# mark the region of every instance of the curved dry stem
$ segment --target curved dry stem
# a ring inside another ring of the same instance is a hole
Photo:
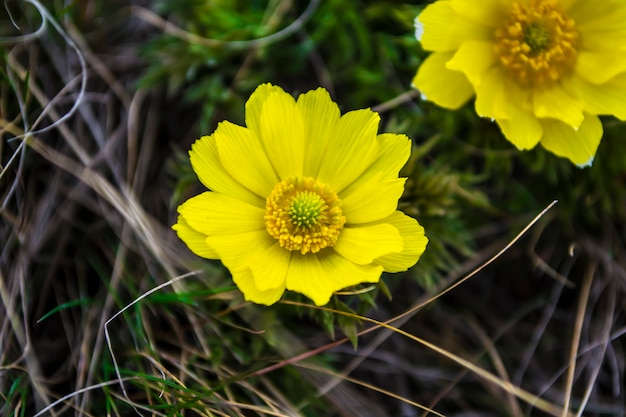
[[[159,285],[144,293],[122,308],[105,322],[104,327],[104,333],[108,349],[112,359],[116,375],[124,396],[128,403],[132,405],[136,412],[141,415],[136,406],[130,398],[123,383],[123,380],[120,373],[119,366],[114,353],[108,328],[109,324],[131,307],[150,295],[181,280],[199,273],[201,271],[193,271],[188,273],[175,277],[168,281]]]
[[[24,133],[16,138],[21,140],[27,135],[31,135],[40,134],[54,129],[67,120],[79,109],[86,91],[87,79],[87,65],[84,57],[81,51],[74,41],[65,31],[59,23],[53,18],[45,7],[38,0],[24,0],[28,3],[32,4],[38,11],[41,15],[42,19],[50,23],[63,39],[70,48],[75,52],[79,62],[80,73],[77,77],[81,83],[75,100],[70,109],[57,120],[56,120],[49,125],[36,130],[26,129]],[[50,101],[53,102],[58,99],[58,95]],[[45,108],[42,114],[48,113]],[[25,116],[23,120],[27,120]]]
[[[571,342],[565,391],[565,397],[561,417],[567,417],[569,413],[572,391],[574,380],[576,365],[581,334],[584,321],[586,308],[589,298],[591,286],[597,267],[597,262],[594,261],[589,264],[584,276],[583,283],[581,290],[574,327],[574,331]]]
[[[440,417],[445,417],[444,415],[428,407],[410,400],[409,399],[396,394],[390,391],[383,389],[372,384],[367,383],[340,373],[334,372],[322,367],[304,363],[297,363],[296,366],[312,370],[332,376],[336,379],[340,379],[360,386],[373,391],[378,392],[387,396],[403,402],[417,408]]]

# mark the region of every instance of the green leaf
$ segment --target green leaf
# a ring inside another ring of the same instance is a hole
[[[37,320],[37,324],[41,322],[60,311],[73,307],[78,306],[86,305],[94,301],[90,298],[81,298],[75,300],[69,301],[58,306],[54,308]]]

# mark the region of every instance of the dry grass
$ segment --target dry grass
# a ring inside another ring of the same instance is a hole
[[[407,416],[621,416],[626,414],[624,383],[624,296],[626,279],[624,241],[619,228],[607,220],[600,234],[568,242],[559,234],[556,209],[508,252],[499,254],[491,266],[475,269],[489,260],[528,219],[516,218],[479,239],[486,248],[447,276],[433,294],[422,294],[412,281],[400,284],[393,304],[383,300],[370,317],[360,317],[364,324],[358,350],[351,349],[344,338],[331,342],[316,325],[293,314],[281,315],[295,304],[287,302],[271,310],[245,304],[218,263],[206,264],[189,253],[169,228],[174,219],[172,163],[174,150],[185,149],[197,133],[186,108],[161,90],[135,88],[143,69],[136,47],[145,39],[165,31],[189,36],[145,9],[110,6],[110,20],[98,19],[103,7],[88,1],[57,22],[38,1],[29,0],[13,16],[18,26],[4,34],[4,79],[1,86],[0,233],[0,416],[133,415],[133,409],[141,415],[230,416],[266,415]],[[302,28],[296,24],[282,35],[291,36]],[[277,2],[285,11],[290,2]],[[537,273],[529,275],[531,261]]]

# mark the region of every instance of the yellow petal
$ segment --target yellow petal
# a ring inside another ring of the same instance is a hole
[[[537,118],[528,113],[520,113],[520,117],[514,117],[510,119],[496,120],[502,132],[507,139],[520,150],[525,150],[532,149],[540,140],[543,134],[543,130],[542,125]]]
[[[189,153],[192,167],[201,182],[208,188],[213,191],[229,195],[248,203],[263,206],[265,203],[265,199],[258,196],[243,186],[238,182],[225,170],[220,161],[214,135],[201,137],[193,144]]]
[[[285,288],[285,280],[292,252],[281,247],[277,241],[275,244],[256,254],[249,262],[249,267],[254,279],[255,285],[260,291],[265,291],[277,288]]]
[[[396,179],[400,171],[410,157],[412,141],[406,135],[389,133],[384,133],[377,136],[379,147],[379,151],[376,159],[372,165],[367,169],[368,173],[381,173],[380,179]]]
[[[276,176],[258,136],[251,130],[223,120],[218,126],[214,134],[221,163],[229,174],[237,181],[251,191],[263,198],[267,198],[274,187],[279,181]]]
[[[247,101],[245,107],[245,121],[248,128],[258,133],[260,132],[260,121],[262,108],[263,104],[269,95],[275,92],[284,93],[284,91],[279,86],[275,86],[269,83],[265,83],[258,86]]]
[[[566,13],[568,16],[573,17],[570,13],[570,9],[578,3],[584,0],[559,0],[559,5],[562,11]]]
[[[324,157],[321,163],[317,180],[330,185],[334,191],[338,193],[357,178],[374,160],[378,153],[377,131],[380,118],[378,114],[367,109],[348,112],[339,119],[331,133],[332,138],[329,143]]]
[[[428,240],[424,233],[424,228],[414,219],[406,215],[399,211],[397,211],[383,222],[393,225],[399,232],[403,240],[403,246],[402,251],[384,255],[376,259],[375,262],[383,267],[386,272],[392,272],[392,273],[405,271],[409,268],[416,264],[422,254],[425,250]]]
[[[505,3],[500,0],[453,0],[449,3],[458,16],[460,16],[488,27],[495,27],[505,20],[510,10]],[[484,34],[485,39],[489,39],[491,33]]]
[[[209,246],[206,240],[208,236],[199,232],[189,226],[183,216],[179,215],[177,223],[172,226],[172,229],[175,230],[179,238],[186,244],[189,249],[197,255],[205,258],[214,259],[218,259],[219,257],[216,251]]]
[[[535,146],[541,138],[543,132],[540,122],[532,112],[530,91],[519,87],[516,83],[509,79],[500,68],[494,67],[477,88],[476,110],[478,114],[484,117],[489,117],[496,120],[506,138],[510,141],[519,149],[529,149]]]
[[[530,90],[524,90],[518,87],[508,76],[503,69],[498,66],[493,66],[484,76],[480,84],[476,86],[476,100],[475,104],[476,112],[481,116],[496,119],[511,119],[516,110],[511,107],[526,107],[531,110],[530,95]]]
[[[259,122],[260,136],[270,161],[281,180],[290,176],[302,176],[305,153],[305,132],[302,117],[292,96],[282,91],[278,91],[270,94],[263,103]]]
[[[441,51],[451,51],[459,47],[463,41],[474,39],[488,39],[493,30],[489,27],[470,20],[456,12],[450,1],[437,1],[427,6],[416,19],[416,32],[424,50],[443,52]]]
[[[378,154],[374,162],[351,184],[342,191],[342,196],[348,196],[367,183],[376,177],[377,181],[392,180],[397,180],[399,172],[409,158],[411,150],[411,141],[406,135],[386,133],[378,135],[377,139],[379,146]]]
[[[345,288],[363,283],[375,283],[379,281],[382,273],[382,268],[377,265],[358,265],[338,255],[332,253],[328,255],[319,257],[320,262],[325,271],[330,281],[324,284],[333,290],[333,292],[338,291]]]
[[[284,283],[282,286],[264,291],[260,290],[256,287],[254,278],[252,274],[249,270],[246,269],[232,273],[233,280],[243,294],[246,301],[250,301],[258,304],[271,305],[280,299],[285,289]]]
[[[396,210],[399,199],[404,191],[405,178],[397,178],[380,182],[379,175],[367,181],[360,182],[358,187],[348,196],[339,195],[342,200],[342,207],[343,213],[346,217],[347,224],[351,224],[364,223],[379,220],[388,216]]]
[[[301,113],[306,134],[305,149],[304,176],[317,178],[320,166],[323,160],[326,156],[326,150],[330,141],[333,139],[331,133],[340,118],[340,110],[336,103],[333,102],[328,92],[322,88],[321,88],[302,94],[298,97],[296,107]]]
[[[467,78],[462,72],[450,70],[446,66],[447,62],[453,57],[453,53],[438,53],[436,52],[427,57],[420,67],[412,83],[421,93],[423,99],[432,101],[438,105],[449,109],[456,110],[466,103],[474,94],[474,88]]]
[[[317,305],[326,305],[333,293],[344,288],[362,283],[378,282],[383,268],[376,265],[357,265],[329,250],[325,255],[321,256],[308,254],[304,255],[293,253],[287,277],[286,288],[304,295],[311,299]]]
[[[608,82],[600,85],[590,83],[583,79],[575,76],[570,78],[568,82],[568,88],[575,92],[581,99],[584,104],[586,113],[600,115],[613,115],[622,120],[626,120],[626,73],[614,78]]]
[[[370,264],[377,258],[395,252],[401,252],[403,248],[403,240],[397,228],[387,223],[378,224],[356,227],[347,227],[343,229],[334,249],[338,253],[345,258],[354,263],[360,265]]]
[[[585,118],[578,129],[574,129],[560,121],[548,119],[542,120],[544,132],[544,136],[541,141],[543,147],[557,155],[568,159],[578,166],[583,167],[591,165],[601,139],[602,133],[602,125],[597,116],[585,114]]]
[[[265,210],[220,193],[210,192],[205,192],[189,199],[177,208],[180,214],[191,227],[207,236],[219,234],[236,234],[259,230],[265,230],[265,224],[264,220]]]
[[[323,305],[327,303],[335,290],[333,285],[328,285],[331,280],[328,276],[326,271],[322,266],[317,255],[308,254],[304,255],[294,253],[292,257],[286,281],[286,289],[297,292],[302,294],[313,300],[316,305]]]
[[[626,4],[621,0],[604,0],[600,2],[592,2],[579,0],[566,13],[575,20],[577,30],[580,34],[582,45],[581,49],[589,50],[606,48],[607,46],[611,48],[624,50],[626,47],[624,44],[626,39]]]
[[[537,89],[533,93],[533,102],[535,115],[540,118],[551,118],[559,120],[568,125],[574,128],[578,128],[584,119],[583,112],[583,102],[579,99],[569,94],[560,85],[556,85],[551,88]]]
[[[583,50],[579,52],[576,65],[574,70],[576,74],[582,77],[589,82],[595,84],[602,84],[607,82],[614,77],[626,72],[626,53],[612,49],[606,50]],[[606,42],[615,42],[611,39],[606,39]]]
[[[257,253],[261,252],[275,244],[276,240],[271,237],[265,230],[256,231],[238,234],[209,236],[207,240],[208,245],[214,249],[218,254],[223,264],[233,273],[248,268],[249,262]]]
[[[488,41],[465,41],[459,48],[450,61],[447,62],[446,67],[452,70],[459,71],[465,74],[470,83],[475,86],[479,85],[489,69],[497,63],[497,57],[494,51],[494,47],[492,42]]]

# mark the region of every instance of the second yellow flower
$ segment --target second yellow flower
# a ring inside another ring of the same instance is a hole
[[[425,8],[416,20],[416,33],[425,50],[434,51],[423,63],[413,81],[425,98],[447,108],[456,109],[476,95],[475,107],[478,114],[495,120],[506,137],[519,149],[529,149],[540,143],[544,148],[581,166],[592,163],[602,135],[602,126],[597,115],[613,115],[626,121],[626,2],[622,0],[604,0],[599,2],[577,0],[439,0]]]

